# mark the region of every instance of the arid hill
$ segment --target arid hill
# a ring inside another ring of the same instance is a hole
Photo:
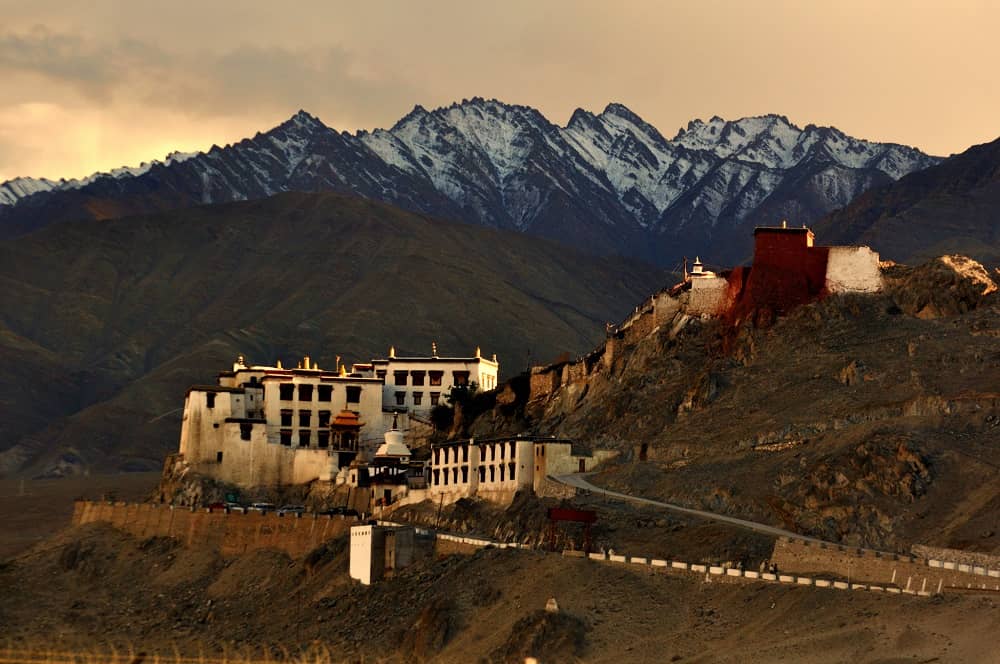
[[[240,354],[261,363],[310,355],[327,368],[341,355],[347,363],[384,355],[393,343],[400,352],[427,354],[435,340],[442,353],[471,354],[478,344],[486,355],[498,353],[503,373],[516,373],[530,361],[554,358],[564,351],[579,352],[597,342],[605,321],[621,317],[635,301],[658,286],[662,273],[631,260],[591,257],[549,242],[476,226],[437,221],[383,204],[342,194],[283,194],[261,201],[194,208],[142,217],[52,225],[37,233],[0,243],[0,356],[6,368],[0,382],[0,473],[57,474],[93,469],[132,470],[159,468],[166,453],[176,448],[184,392],[190,385],[210,382]]]
[[[878,295],[841,295],[800,307],[766,327],[732,326],[720,320],[688,318],[682,314],[655,329],[638,325],[613,338],[579,361],[534,372],[529,393],[526,378],[509,386],[494,409],[480,416],[469,429],[477,435],[514,430],[571,437],[594,446],[622,449],[622,461],[594,480],[622,491],[771,523],[808,535],[858,545],[905,550],[919,542],[985,551],[1000,551],[1000,502],[995,489],[1000,456],[1000,311],[995,285],[982,266],[960,257],[944,257],[917,268],[887,267],[887,289]]]

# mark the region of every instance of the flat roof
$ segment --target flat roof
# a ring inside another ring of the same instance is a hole
[[[391,362],[460,362],[471,363],[480,362],[498,366],[499,362],[495,362],[489,359],[481,357],[393,357],[395,358],[377,359],[372,360],[372,364],[387,364]]]
[[[809,228],[803,226],[801,227],[764,226],[758,226],[754,228],[754,235],[760,232],[793,234],[798,233],[809,234],[813,234]]]
[[[201,392],[211,392],[216,393],[223,392],[244,394],[244,389],[241,387],[227,387],[216,385],[195,385],[188,388],[186,394],[196,391]]]

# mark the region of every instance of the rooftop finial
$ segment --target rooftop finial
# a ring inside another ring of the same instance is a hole
[[[389,358],[395,358],[396,356],[395,346],[390,346],[389,353]]]
[[[475,356],[476,358],[480,358],[482,357],[481,350],[480,346],[477,346],[475,350]]]
[[[782,228],[787,228],[787,220],[782,220]]]
[[[432,342],[432,357],[437,357],[438,355],[437,346],[436,342]]]
[[[276,362],[276,368],[281,369],[283,368],[282,363],[280,359],[279,358]]]

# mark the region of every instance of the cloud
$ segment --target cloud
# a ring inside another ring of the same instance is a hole
[[[337,46],[313,46],[298,48],[273,46],[235,45],[223,50],[169,49],[129,39],[86,39],[77,35],[53,32],[41,25],[27,31],[0,33],[0,78],[21,74],[42,78],[48,85],[63,86],[96,103],[148,104],[192,115],[243,115],[278,109],[306,108],[315,112],[335,107],[338,117],[366,124],[373,110],[409,103],[419,95],[409,85],[395,77],[367,69],[347,50]],[[32,98],[10,100],[19,103],[33,102]],[[47,97],[57,92],[49,89]]]

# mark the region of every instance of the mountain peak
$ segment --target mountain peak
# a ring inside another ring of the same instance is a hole
[[[286,130],[294,128],[309,131],[321,129],[330,129],[321,120],[304,110],[300,109],[286,121],[277,126]]]
[[[625,105],[617,102],[612,102],[607,105],[601,115],[610,115],[620,117],[636,124],[642,125],[646,123],[635,113]]]

